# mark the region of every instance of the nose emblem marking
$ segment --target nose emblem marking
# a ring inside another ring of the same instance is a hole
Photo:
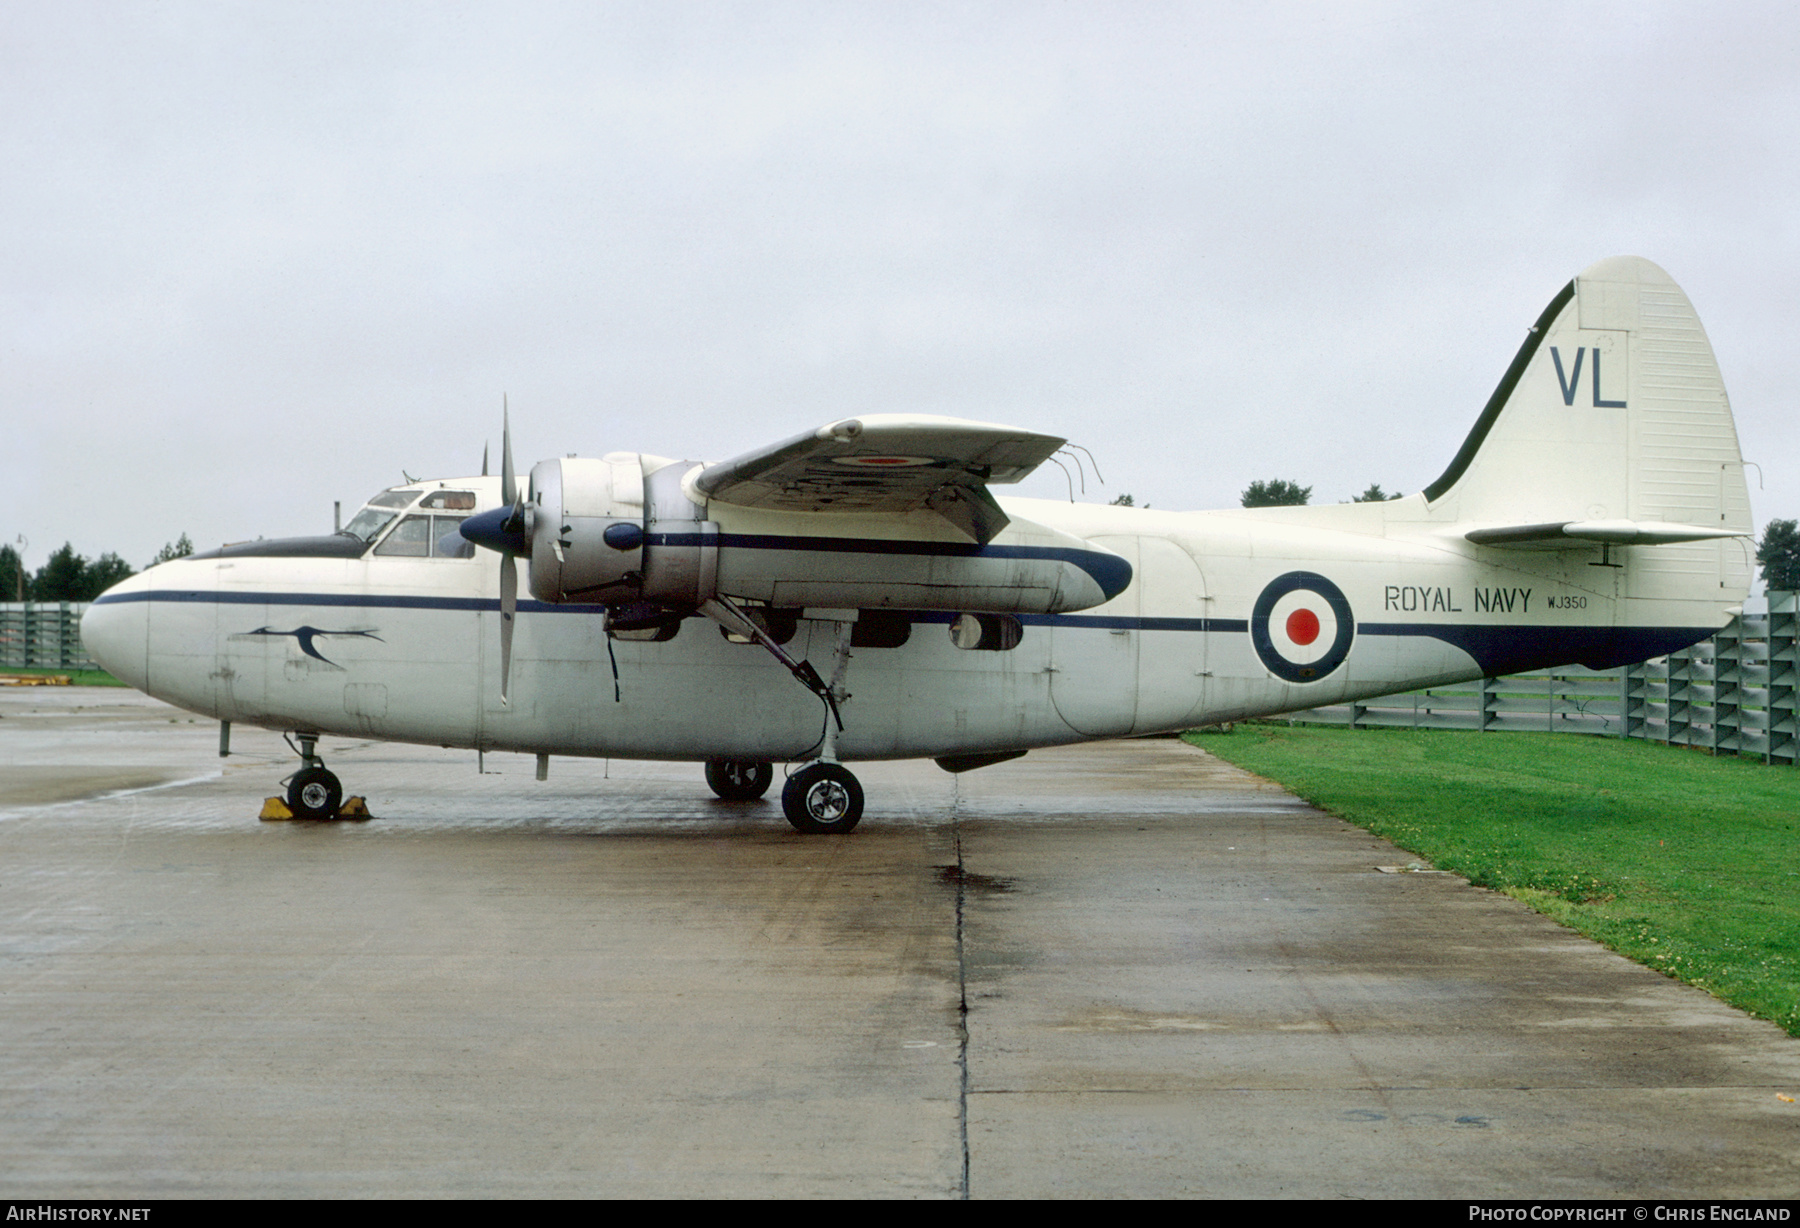
[[[325,657],[318,650],[314,642],[317,636],[361,637],[383,642],[379,636],[368,630],[344,630],[336,631],[320,629],[309,625],[303,625],[293,630],[283,631],[270,628],[265,626],[242,634],[250,636],[283,637],[294,637],[302,651],[307,655],[331,665],[338,664]]]

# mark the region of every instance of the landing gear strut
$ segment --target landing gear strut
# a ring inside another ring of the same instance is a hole
[[[732,632],[758,642],[798,680],[824,702],[827,712],[817,757],[794,772],[784,786],[782,799],[785,816],[796,830],[809,834],[846,833],[854,828],[862,815],[863,792],[855,777],[838,762],[837,737],[844,727],[840,708],[851,697],[844,686],[857,610],[806,610],[801,617],[835,626],[832,676],[827,683],[808,661],[796,660],[727,597],[716,596],[703,603],[700,611]],[[715,782],[713,764],[708,764],[708,780],[716,792],[727,797]]]
[[[782,796],[784,814],[795,829],[803,834],[840,834],[850,832],[861,819],[864,797],[859,781],[837,759],[837,736],[843,729],[838,706],[850,698],[843,685],[848,666],[854,620],[838,620],[832,676],[822,695],[827,701],[831,719],[826,722],[817,759],[802,766],[787,779]]]
[[[302,768],[287,780],[287,803],[295,818],[303,820],[330,820],[337,818],[343,799],[342,787],[338,778],[324,766],[316,751],[318,734],[297,732]]]

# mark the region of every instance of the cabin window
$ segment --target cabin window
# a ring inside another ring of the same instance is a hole
[[[1023,627],[1019,620],[1011,615],[979,614],[965,613],[957,616],[949,625],[950,638],[957,648],[969,650],[1006,651],[1015,648],[1022,639]]]

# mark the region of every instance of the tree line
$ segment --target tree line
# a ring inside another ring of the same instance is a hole
[[[20,554],[10,545],[0,546],[0,601],[65,602],[89,602],[113,585],[137,573],[116,553],[107,552],[92,560],[75,552],[72,543],[66,543],[33,574],[24,567]],[[184,532],[176,541],[166,544],[148,566],[192,554],[194,545]]]

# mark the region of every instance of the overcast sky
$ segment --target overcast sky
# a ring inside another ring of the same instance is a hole
[[[1293,478],[1330,503],[1379,484],[1414,492],[1444,469],[1536,315],[1570,276],[1609,254],[1642,254],[1667,268],[1698,306],[1731,391],[1757,519],[1800,516],[1800,175],[1800,7],[1790,3],[872,4],[78,3],[0,2],[0,539],[26,536],[31,568],[64,541],[141,565],[182,531],[197,543],[329,531],[332,512],[404,477],[475,473],[509,396],[519,461],[620,449],[713,460],[858,412],[930,412],[988,419],[1066,435],[1096,453],[1108,484],[1088,491],[1176,509],[1230,506],[1252,478]],[[1065,496],[1053,468],[1018,492]]]

